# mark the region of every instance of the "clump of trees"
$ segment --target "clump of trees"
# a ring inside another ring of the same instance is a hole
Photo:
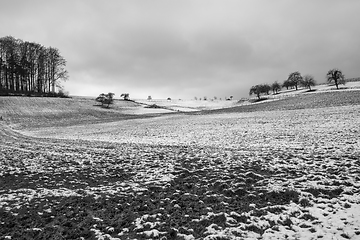
[[[288,78],[284,81],[281,86],[278,82],[274,82],[271,86],[267,84],[261,84],[250,87],[249,95],[256,95],[260,99],[261,94],[265,94],[269,95],[269,91],[272,90],[273,94],[277,94],[281,90],[282,86],[287,88],[285,89],[294,88],[298,91],[298,86],[301,86],[307,88],[311,91],[311,87],[316,85],[316,82],[313,76],[308,74],[303,76],[297,71],[289,74]],[[334,83],[339,90],[339,84],[345,84],[345,77],[341,70],[335,68],[328,71],[326,75],[326,80],[327,78],[328,83]]]
[[[286,88],[288,91],[289,87],[292,88],[293,87],[289,81],[287,80],[285,80],[282,85],[282,87]]]
[[[300,72],[296,71],[297,72],[290,73],[288,77],[283,83],[282,87],[286,87],[286,89],[292,88],[296,88],[294,89],[298,90],[298,86],[301,85],[302,81],[303,81],[303,77],[301,76]]]
[[[229,101],[233,100],[233,96],[228,97],[230,98],[225,97],[226,102],[227,101]]]
[[[113,98],[115,94],[110,92],[107,94],[102,93],[94,100],[97,102],[101,103],[101,106],[107,105],[106,106],[108,109],[110,105],[113,104]]]
[[[276,81],[271,85],[271,89],[273,92],[273,94],[278,94],[278,93],[281,89],[281,85]]]
[[[123,93],[119,96],[122,97],[124,100],[129,101],[130,100],[130,96],[129,93]]]
[[[8,36],[0,38],[0,92],[7,93],[55,93],[57,88],[61,88],[60,81],[66,81],[68,78],[68,73],[66,69],[66,61],[57,48],[51,47],[45,47],[40,44],[21,40],[11,36]]]
[[[305,75],[303,78],[302,82],[301,80],[301,85],[304,87],[309,88],[310,92],[311,90],[311,86],[315,86],[316,84],[313,76],[311,75]]]
[[[268,84],[261,84],[253,86],[250,88],[249,95],[253,95],[253,94],[257,96],[259,100],[261,94],[265,94],[269,95],[269,90],[270,92],[271,88]]]
[[[297,72],[290,73],[288,78],[287,80],[289,85],[295,87],[296,90],[298,90],[298,87],[301,83],[303,79],[300,73],[301,72],[295,71]]]

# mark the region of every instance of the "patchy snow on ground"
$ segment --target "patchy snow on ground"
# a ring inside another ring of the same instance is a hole
[[[167,108],[175,111],[190,112],[192,111],[207,110],[225,108],[232,107],[238,105],[239,105],[238,100],[216,100],[212,99],[206,100],[166,100],[159,99],[147,100],[137,99],[134,101],[141,103],[149,105],[155,104],[155,105]]]
[[[52,125],[41,118],[34,118],[39,122],[19,131],[13,129],[7,124],[0,122],[0,239],[218,239],[360,239],[360,104],[348,104],[323,107],[323,103],[317,103],[321,107],[286,110],[188,114],[184,113],[123,120],[90,123],[80,121],[74,125],[71,119],[58,119],[57,123],[66,120],[66,124]],[[354,99],[354,92],[350,100]]]

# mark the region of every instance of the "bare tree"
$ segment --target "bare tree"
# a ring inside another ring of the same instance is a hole
[[[301,85],[307,88],[309,88],[309,90],[311,90],[311,86],[315,86],[316,84],[316,83],[313,76],[311,75],[305,75],[303,78],[302,83],[301,81]]]
[[[288,91],[289,87],[292,87],[291,82],[289,80],[285,80],[283,83],[282,87],[286,87],[286,88]]]
[[[109,92],[108,94],[104,94],[104,93],[101,94],[94,100],[101,103],[101,106],[108,105],[105,107],[109,108],[110,104],[113,104],[113,96],[116,94]]]
[[[269,92],[271,88],[268,84],[259,84],[261,85],[256,85],[251,87],[249,93],[249,95],[255,94],[258,98],[259,99],[260,99],[260,95],[263,93],[267,94],[268,96],[269,94]]]
[[[336,86],[337,89],[339,89],[338,86],[340,84],[345,84],[345,77],[341,70],[337,69],[333,69],[329,70],[326,76],[329,83],[334,82]]]
[[[106,98],[106,94],[102,93],[94,100],[97,102],[101,103],[102,106],[104,103],[104,99]]]
[[[278,91],[282,90],[281,89],[281,85],[276,81],[271,85],[271,89],[275,95],[276,93],[277,95]]]
[[[68,78],[68,73],[66,69],[65,68],[66,64],[66,60],[61,56],[59,50],[55,48],[51,47],[47,49],[48,53],[49,82],[49,86],[51,83],[52,91],[53,92],[55,92],[55,88],[59,79],[66,81]],[[49,89],[50,91],[50,86]]]
[[[25,93],[34,92],[50,94],[51,90],[54,94],[56,86],[60,86],[60,80],[68,80],[68,71],[65,69],[66,63],[65,59],[61,56],[59,50],[51,47],[47,48],[37,43],[33,43],[16,39],[10,35],[6,37],[0,38],[0,91],[4,91],[14,93]]]
[[[302,81],[302,77],[300,73],[301,72],[295,71],[297,72],[290,73],[288,79],[287,79],[293,87],[294,85],[296,89],[297,90],[298,90],[298,86],[301,82]]]

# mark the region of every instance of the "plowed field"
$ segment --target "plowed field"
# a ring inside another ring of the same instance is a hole
[[[360,100],[354,92],[339,99],[352,99],[341,103],[329,104],[314,99],[311,106],[296,107],[295,97],[293,110],[286,109],[280,104],[278,108],[272,107],[275,102],[257,105],[258,110],[246,111],[235,109],[193,114],[175,114],[151,117],[124,117],[118,112],[115,118],[108,111],[102,123],[100,113],[92,123],[90,116],[81,122],[75,111],[64,109],[65,114],[52,119],[43,119],[44,114],[17,114],[7,112],[5,121],[0,122],[0,239],[333,239],[360,239]]]

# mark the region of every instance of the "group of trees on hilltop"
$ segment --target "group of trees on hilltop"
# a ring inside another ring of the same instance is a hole
[[[128,93],[123,93],[119,96],[122,97],[124,100],[129,101],[130,99],[130,94]]]
[[[277,94],[283,86],[287,89],[291,88],[295,88],[295,90],[298,90],[298,87],[301,86],[305,87],[311,90],[311,87],[316,85],[316,83],[313,76],[308,74],[303,76],[297,70],[296,72],[290,73],[287,79],[286,79],[281,86],[278,82],[274,82],[272,85],[266,84],[261,84],[250,87],[249,95],[256,95],[260,99],[261,94],[265,94],[269,95],[269,91],[272,90],[274,94]],[[327,72],[326,78],[329,83],[335,82],[334,83],[337,89],[339,84],[345,84],[345,79],[344,75],[341,70],[337,69],[332,69]]]
[[[316,83],[313,76],[308,74],[303,76],[299,73],[301,72],[295,71],[297,72],[290,73],[288,79],[284,81],[282,87],[286,87],[287,89],[291,88],[295,88],[297,91],[299,86],[309,88],[310,91],[311,89],[311,87],[316,85]]]
[[[109,107],[110,104],[113,104],[113,98],[115,94],[110,92],[107,94],[101,93],[95,100],[96,102],[100,102],[101,104],[101,106],[108,105],[105,107]]]
[[[261,84],[253,86],[250,89],[250,90],[249,94],[252,95],[254,94],[255,95],[260,99],[260,95],[263,93],[269,95],[269,92],[271,89],[270,85],[266,84]]]
[[[107,94],[102,93],[94,100],[97,102],[101,103],[101,106],[105,106],[105,107],[109,108],[110,105],[113,104],[114,100],[115,93],[110,92]],[[130,94],[128,93],[123,93],[119,96],[121,97],[125,100],[123,101],[131,101],[130,98]]]
[[[60,80],[68,80],[68,73],[66,69],[66,61],[57,48],[51,47],[45,47],[40,44],[21,40],[11,36],[8,36],[0,38],[0,92],[15,93],[55,93],[56,87],[60,87]]]
[[[288,78],[289,79],[285,80],[283,85],[293,87],[295,87],[296,90],[298,90],[298,87],[302,82],[303,77],[301,76],[300,72],[296,71],[297,72],[290,73]]]

